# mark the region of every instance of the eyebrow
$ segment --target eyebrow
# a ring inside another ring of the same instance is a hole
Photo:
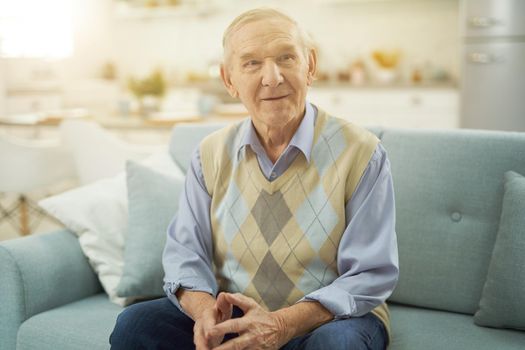
[[[280,51],[295,51],[295,46],[293,45],[288,44],[284,44],[279,46],[276,48]],[[251,52],[248,52],[242,55],[238,58],[242,61],[248,60],[256,57],[256,55]]]
[[[249,60],[255,57],[255,55],[251,53],[248,53],[241,55],[240,58],[241,61]]]

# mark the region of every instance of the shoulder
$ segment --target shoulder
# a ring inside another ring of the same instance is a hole
[[[200,160],[204,181],[209,194],[213,196],[213,191],[219,172],[226,172],[230,171],[235,161],[240,142],[244,136],[246,127],[249,127],[250,119],[244,119],[242,121],[232,124],[213,132],[204,138],[199,145],[199,150]]]
[[[332,159],[340,176],[346,179],[345,184],[345,201],[349,200],[373,157],[377,148],[379,141],[375,134],[364,128],[346,120],[328,115],[319,109],[318,119],[319,125],[319,137],[313,152],[313,158],[316,164],[326,164],[330,166],[329,162],[323,159]]]
[[[375,134],[368,130],[347,120],[329,115],[321,109],[318,108],[318,118],[322,129],[320,137],[330,144],[335,144],[339,143],[345,145],[345,146],[362,147],[371,151],[375,150],[379,141],[378,137]]]
[[[204,147],[212,147],[212,151],[216,147],[221,148],[232,143],[231,141],[239,139],[243,133],[249,120],[250,119],[244,119],[240,121],[224,127],[209,134],[201,141],[200,146],[201,152]]]

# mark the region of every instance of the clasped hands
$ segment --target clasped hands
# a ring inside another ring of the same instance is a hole
[[[263,349],[278,349],[288,341],[286,328],[283,320],[277,313],[269,312],[264,309],[253,299],[238,293],[234,294],[228,293],[220,293],[213,307],[204,311],[199,318],[195,320],[194,331],[194,342],[197,350],[207,350],[211,349],[222,350]],[[239,307],[244,313],[243,317],[232,319],[233,306]],[[238,333],[239,336],[221,344],[226,333]]]

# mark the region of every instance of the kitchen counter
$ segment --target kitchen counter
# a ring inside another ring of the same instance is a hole
[[[102,126],[109,129],[145,129],[150,128],[154,129],[161,128],[170,128],[179,123],[187,123],[220,122],[235,121],[245,117],[238,115],[227,116],[217,115],[211,115],[206,117],[196,116],[172,119],[167,118],[161,119],[145,118],[141,118],[137,116],[125,117],[96,117],[74,118],[77,119],[92,120],[98,123]],[[0,118],[0,126],[7,127],[34,127],[45,126],[56,127],[63,121],[68,118],[57,118],[31,119],[25,118],[10,117],[8,118]]]

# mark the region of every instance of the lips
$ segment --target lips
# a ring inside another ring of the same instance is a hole
[[[261,100],[266,101],[274,101],[283,99],[289,96],[287,95],[284,95],[280,96],[274,96],[261,98]]]

